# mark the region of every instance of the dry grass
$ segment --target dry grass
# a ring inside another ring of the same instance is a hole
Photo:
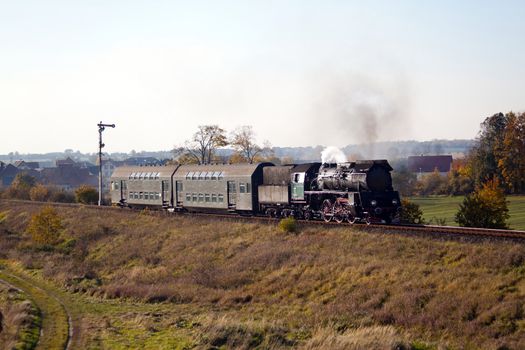
[[[196,344],[213,347],[248,348],[257,346],[275,348],[302,346],[306,348],[365,348],[370,344],[379,348],[405,347],[424,348],[425,344],[443,344],[452,348],[525,348],[525,245],[518,243],[496,241],[468,242],[355,232],[340,228],[334,229],[303,228],[299,235],[282,235],[274,225],[224,222],[192,217],[166,217],[122,211],[104,214],[85,208],[59,208],[66,230],[61,239],[69,245],[48,251],[35,249],[23,233],[31,214],[40,208],[31,206],[0,204],[0,212],[11,210],[1,225],[12,233],[0,235],[0,246],[9,248],[2,251],[5,257],[22,262],[72,291],[109,299],[117,298],[150,303],[166,303],[190,307],[199,312],[201,326],[192,330]]]
[[[6,286],[0,283],[0,349],[33,349],[38,339],[40,323],[40,317],[38,309],[19,291]]]

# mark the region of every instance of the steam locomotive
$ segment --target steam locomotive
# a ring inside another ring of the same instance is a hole
[[[272,163],[184,165],[129,167],[117,168],[111,178],[111,200],[114,205],[139,208],[161,208],[171,211],[212,212],[226,212],[244,215],[265,215],[271,217],[292,217],[308,220],[314,219],[341,222],[346,221],[352,223],[359,221],[369,223],[375,222],[390,223],[398,221],[401,208],[399,194],[392,188],[391,167],[386,160],[367,160],[345,163],[316,163],[296,164],[276,166]]]

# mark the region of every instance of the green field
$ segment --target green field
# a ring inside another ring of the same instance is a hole
[[[410,200],[420,205],[423,212],[425,221],[430,221],[434,218],[433,223],[437,223],[435,218],[441,219],[445,219],[445,225],[457,226],[457,224],[454,220],[454,216],[458,209],[464,197],[462,196],[445,197],[437,196],[432,196],[430,197],[411,197]],[[525,196],[508,196],[510,216],[508,223],[512,229],[525,230]]]

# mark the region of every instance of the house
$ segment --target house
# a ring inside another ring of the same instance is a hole
[[[98,176],[91,174],[88,169],[76,167],[68,163],[54,168],[46,168],[41,171],[41,177],[44,184],[58,187],[66,191],[73,190],[83,185],[89,185],[95,187],[98,185]]]
[[[14,166],[18,168],[20,170],[35,170],[39,168],[39,163],[37,162],[28,162],[21,160],[14,162]]]
[[[2,162],[0,162],[0,188],[2,188],[9,187],[13,181],[16,176],[20,171],[17,167],[11,164],[6,164]]]
[[[56,167],[60,168],[61,167],[72,167],[76,165],[76,162],[69,157],[65,158],[67,159],[60,159],[56,160]]]
[[[160,165],[161,163],[159,160],[153,157],[131,157],[125,160],[124,160],[122,165],[125,166],[141,166],[156,165]]]
[[[425,156],[408,156],[408,170],[412,172],[417,174],[418,180],[423,176],[433,172],[437,169],[437,170],[441,175],[446,176],[451,169],[453,159],[451,155],[443,155]]]

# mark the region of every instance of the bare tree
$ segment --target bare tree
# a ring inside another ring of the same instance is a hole
[[[176,147],[173,151],[175,157],[187,163],[198,163],[202,164],[211,163],[214,158],[217,148],[226,146],[228,144],[225,130],[216,125],[202,125],[198,127],[198,131],[193,135],[192,139],[186,142],[184,146]]]
[[[241,157],[248,163],[252,164],[257,156],[263,152],[263,148],[262,148],[255,143],[255,134],[251,126],[241,126],[232,132],[231,137],[230,143],[237,153]]]

